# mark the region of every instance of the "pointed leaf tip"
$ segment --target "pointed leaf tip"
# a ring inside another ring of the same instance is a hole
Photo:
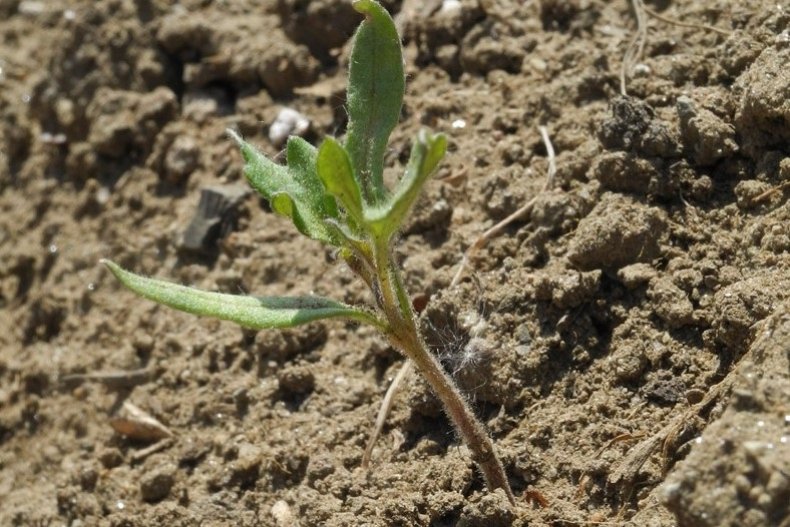
[[[240,134],[234,130],[230,128],[228,128],[227,130],[226,128],[226,133],[237,145],[241,146],[244,142]]]

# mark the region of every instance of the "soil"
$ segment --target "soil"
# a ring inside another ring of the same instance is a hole
[[[448,134],[451,150],[396,246],[411,292],[427,304],[421,317],[427,337],[491,431],[518,499],[514,508],[500,492],[490,494],[427,386],[413,373],[399,392],[368,471],[359,465],[381,398],[404,359],[370,329],[340,322],[317,323],[295,330],[255,332],[162,308],[126,292],[98,262],[106,256],[137,272],[220,291],[265,294],[321,294],[352,302],[371,302],[365,290],[325,247],[304,238],[244,187],[241,156],[224,131],[233,127],[271,156],[279,155],[282,132],[268,134],[282,107],[294,109],[310,121],[303,133],[311,143],[344,130],[343,96],[350,38],[359,19],[347,1],[73,0],[0,0],[0,524],[12,526],[142,526],[146,525],[323,526],[790,526],[790,33],[790,5],[773,1],[647,1],[648,8],[685,26],[648,16],[644,51],[620,88],[620,65],[637,27],[629,0],[388,2],[403,32],[408,84],[401,125],[392,136],[385,175],[394,179],[407,160],[411,140],[422,125]],[[534,207],[478,252],[461,282],[450,285],[464,250],[484,231],[535,197]],[[123,433],[117,415],[129,402],[159,421],[170,431],[133,438]],[[549,156],[537,126],[546,126],[557,156],[554,186],[544,191]]]

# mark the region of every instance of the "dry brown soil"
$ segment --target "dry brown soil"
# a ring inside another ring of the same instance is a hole
[[[404,360],[370,329],[333,321],[291,331],[258,333],[160,308],[123,290],[98,262],[107,256],[138,272],[221,291],[275,294],[316,292],[355,303],[371,299],[330,251],[300,236],[250,192],[205,239],[183,241],[204,187],[242,185],[241,157],[224,131],[232,127],[272,156],[279,152],[267,134],[281,107],[292,107],[310,119],[309,141],[344,132],[343,96],[350,37],[359,19],[346,1],[0,0],[0,524],[4,526],[385,526],[627,525],[701,527],[790,526],[790,314],[790,5],[783,1],[649,0],[646,7],[689,28],[648,16],[645,48],[620,94],[620,64],[637,25],[629,0],[461,0],[459,9],[437,1],[388,1],[403,32],[409,86],[401,121],[387,157],[388,177],[397,178],[419,126],[446,132],[451,152],[402,235],[397,250],[413,294],[429,301],[422,317],[427,336],[494,436],[519,503],[514,509],[500,492],[490,495],[427,386],[413,374],[399,393],[367,472],[359,464],[382,395]],[[165,424],[174,435],[160,443],[130,439],[111,428],[110,419],[129,401]],[[484,247],[459,285],[449,286],[463,252],[482,232],[537,195],[533,209]],[[545,124],[557,153],[555,186],[542,192],[549,159],[537,126]],[[90,375],[143,369],[145,374],[114,383]]]

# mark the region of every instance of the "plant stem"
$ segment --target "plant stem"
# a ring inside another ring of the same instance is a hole
[[[509,484],[502,464],[496,453],[493,442],[451,379],[441,366],[435,356],[429,352],[418,337],[411,335],[405,341],[393,336],[393,341],[415,363],[443,404],[455,427],[470,450],[472,458],[479,466],[490,490],[503,489],[511,503],[515,505],[515,499]]]
[[[481,469],[489,490],[503,489],[511,503],[515,506],[515,500],[502,464],[496,453],[493,442],[482,424],[474,414],[452,379],[442,367],[438,360],[427,348],[419,334],[413,309],[397,268],[390,264],[389,250],[385,247],[376,246],[376,270],[386,306],[385,313],[390,325],[388,336],[394,346],[400,349],[410,359],[414,362],[442,403],[453,424],[471,452],[471,456]],[[392,302],[397,297],[398,304]]]
[[[386,318],[392,323],[394,318],[396,320],[400,318],[397,309],[395,309],[398,304],[395,298],[390,277],[391,269],[389,257],[389,251],[385,243],[381,243],[374,240],[373,247],[373,253],[375,268],[376,279],[382,300],[382,308],[385,313]]]

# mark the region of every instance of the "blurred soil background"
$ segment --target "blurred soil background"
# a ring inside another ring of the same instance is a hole
[[[430,342],[494,435],[519,503],[513,509],[501,493],[489,494],[430,391],[415,374],[403,384],[367,472],[359,465],[381,398],[404,360],[370,329],[334,321],[283,332],[254,332],[158,307],[123,290],[98,261],[108,256],[132,270],[214,290],[262,295],[313,292],[355,303],[371,300],[329,250],[299,236],[287,221],[274,215],[244,186],[241,156],[224,131],[232,128],[274,157],[289,130],[317,144],[325,134],[342,135],[346,122],[343,100],[350,39],[360,20],[347,1],[0,0],[0,526],[542,526],[623,525],[669,527],[790,527],[790,4],[774,1],[647,0],[643,11],[627,0],[534,0],[388,1],[403,34],[408,84],[402,119],[386,159],[390,182],[401,172],[415,134],[423,125],[449,135],[450,152],[396,247],[412,293],[426,305],[421,318]],[[462,255],[479,235],[533,199],[532,208],[479,251],[459,284],[450,285]],[[169,430],[142,440],[120,433],[131,402]],[[627,65],[623,96],[620,71],[640,18],[645,28],[643,52]],[[537,127],[546,126],[556,154],[556,176],[545,189],[550,156]]]

